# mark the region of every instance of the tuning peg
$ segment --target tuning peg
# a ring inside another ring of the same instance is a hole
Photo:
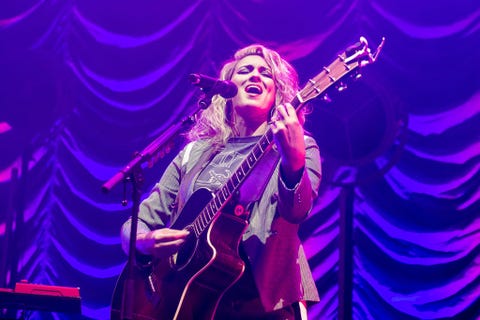
[[[362,74],[360,73],[356,73],[354,76],[354,80],[359,80],[362,76]]]
[[[340,92],[345,91],[343,90],[347,89],[347,85],[345,83],[341,82],[336,86],[337,91]]]
[[[324,94],[321,98],[322,100],[328,103],[332,102],[332,100],[329,96],[328,94]]]

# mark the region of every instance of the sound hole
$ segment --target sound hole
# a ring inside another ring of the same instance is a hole
[[[185,229],[191,233],[187,237],[185,243],[182,245],[177,253],[171,256],[170,262],[172,269],[177,270],[177,271],[182,269],[189,264],[192,259],[196,249],[198,245],[198,240],[192,227],[188,225]]]

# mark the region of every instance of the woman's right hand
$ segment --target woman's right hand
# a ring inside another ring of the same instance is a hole
[[[180,246],[184,243],[186,238],[190,233],[186,230],[179,230],[166,228],[162,228],[146,233],[137,234],[136,247],[139,252],[145,255],[150,255],[157,258],[166,258],[177,252]]]

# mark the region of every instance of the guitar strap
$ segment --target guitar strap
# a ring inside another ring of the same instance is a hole
[[[254,167],[239,189],[238,202],[245,205],[259,200],[271,178],[280,158],[278,153],[273,147],[268,150]]]

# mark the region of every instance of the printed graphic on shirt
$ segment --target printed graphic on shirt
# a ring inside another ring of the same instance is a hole
[[[228,180],[232,175],[244,159],[256,141],[256,139],[247,139],[241,140],[239,138],[234,142],[228,143],[222,151],[218,153],[210,163],[199,175],[195,184],[195,189],[202,188],[206,188],[213,191],[218,189],[227,183]]]
[[[207,182],[207,184],[213,185],[219,187],[223,185],[227,182],[229,177],[231,176],[231,171],[226,169],[225,174],[218,173],[213,170],[209,170],[208,172],[210,176],[210,178]],[[202,183],[202,181],[199,182]]]
[[[225,149],[226,154],[223,152],[217,155],[207,167],[199,176],[196,182],[196,188],[206,187],[210,189],[216,190],[225,184],[231,176],[234,171],[238,166],[241,162],[245,156],[244,155],[233,150],[229,152]]]

